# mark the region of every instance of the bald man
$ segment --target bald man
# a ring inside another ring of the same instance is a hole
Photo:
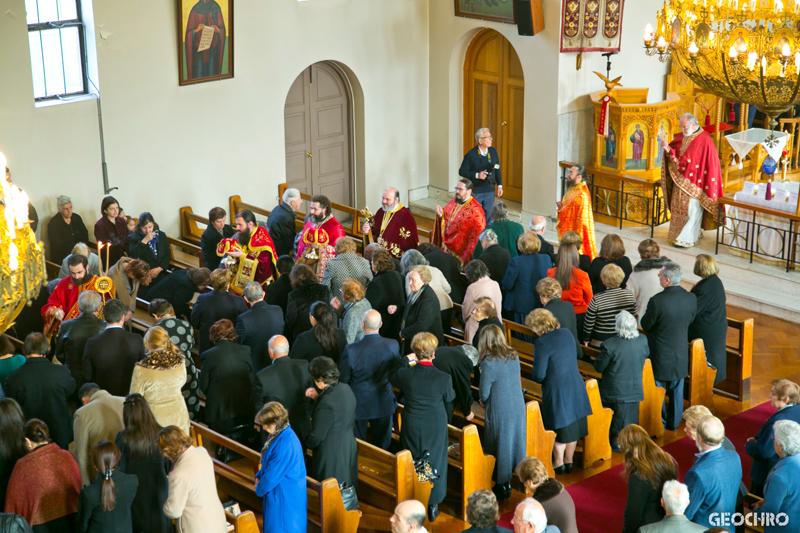
[[[272,364],[259,371],[256,376],[262,387],[262,396],[257,403],[257,409],[270,401],[280,402],[288,411],[290,424],[303,445],[311,429],[309,414],[311,400],[305,396],[306,389],[313,386],[313,381],[308,370],[308,361],[304,359],[292,359],[288,358],[289,348],[288,340],[282,335],[275,335],[268,341],[268,351]]]
[[[400,360],[399,345],[396,340],[384,338],[379,335],[379,330],[382,324],[380,313],[376,310],[369,310],[363,315],[362,326],[364,337],[360,340],[345,347],[339,364],[340,382],[349,384],[356,398],[356,413],[354,431],[355,437],[366,441],[368,430],[371,435],[371,443],[388,451],[391,443],[392,419],[397,407],[396,399],[389,381],[389,374]]]
[[[546,218],[542,216],[535,216],[530,220],[529,229],[535,233],[536,233],[540,241],[540,248],[538,254],[546,255],[550,257],[554,267],[556,263],[556,257],[553,245],[545,240],[544,236],[546,229]]]
[[[512,521],[515,533],[560,533],[559,528],[553,525],[548,526],[546,514],[544,508],[539,502],[532,498],[527,498],[517,505]]]
[[[391,529],[392,533],[427,533],[426,529],[423,525],[426,515],[425,505],[416,500],[408,500],[401,503],[397,506],[393,515],[390,519]]]
[[[375,215],[371,224],[366,222],[362,226],[362,232],[366,234],[371,233],[373,240],[388,250],[394,258],[399,259],[408,249],[416,249],[419,243],[416,221],[410,211],[400,203],[399,192],[396,188],[391,187],[384,191],[381,201],[382,207]]]

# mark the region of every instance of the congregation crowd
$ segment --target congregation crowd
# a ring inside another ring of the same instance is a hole
[[[63,267],[41,312],[45,331],[27,334],[20,356],[4,336],[0,345],[0,496],[5,513],[0,531],[168,533],[178,521],[181,532],[226,532],[226,516],[217,494],[211,454],[190,437],[194,421],[263,454],[254,489],[263,500],[263,531],[307,531],[306,475],[318,480],[336,478],[346,509],[358,508],[358,438],[388,451],[408,450],[433,483],[429,501],[401,502],[389,522],[393,533],[425,532],[424,521],[435,522],[448,488],[448,422],[483,414],[482,450],[496,458],[493,490],[479,490],[468,496],[469,531],[498,531],[498,502],[510,498],[515,474],[531,496],[517,506],[512,522],[516,532],[578,533],[574,501],[557,477],[572,472],[577,442],[587,436],[591,406],[577,361],[590,362],[598,373],[602,405],[614,411],[608,441],[624,462],[628,490],[623,532],[715,531],[714,514],[741,512],[747,492],[764,498],[755,515],[787,513],[789,525],[764,527],[767,532],[800,532],[800,387],[784,378],[772,382],[771,404],[777,411],[747,443],[746,453],[753,458],[751,487],[742,486],[742,463],[720,420],[702,405],[683,409],[684,381],[689,374],[689,341],[701,338],[718,383],[726,379],[726,298],[714,258],[698,254],[693,272],[702,279],[689,291],[683,288],[681,266],[662,255],[658,242],[648,238],[638,245],[639,262],[633,265],[618,234],[605,235],[595,256],[578,232],[564,231],[556,248],[545,239],[546,218],[534,217],[527,228],[511,220],[502,200],[482,207],[483,226],[458,226],[459,233],[476,235],[474,247],[455,250],[448,245],[448,226],[472,197],[472,181],[459,179],[454,201],[443,210],[442,241],[419,243],[415,220],[392,187],[383,194],[381,211],[362,230],[376,241],[363,247],[344,233],[326,196],[312,196],[302,232],[294,225],[304,200],[290,187],[265,222],[246,209],[234,215],[235,227],[228,225],[224,208],[212,208],[201,243],[204,268],[172,269],[168,238],[150,213],[127,218],[114,197],[104,198],[94,232],[98,253],[90,252],[87,228],[67,197],[58,197],[59,212],[48,223],[49,259]],[[681,484],[677,464],[638,424],[644,365],[649,357],[657,385],[667,390],[661,417],[668,431],[677,431],[682,419],[699,452]],[[542,458],[526,457],[526,412],[515,340],[535,344],[532,380],[541,384],[543,425],[556,433],[550,476]],[[131,330],[138,299],[148,302],[152,323],[143,335]],[[527,326],[534,334],[507,338],[505,321]],[[399,403],[403,405],[401,429],[393,426]],[[586,356],[585,345],[599,349],[597,358]],[[463,343],[449,343],[463,331]],[[231,460],[222,449],[216,459]]]

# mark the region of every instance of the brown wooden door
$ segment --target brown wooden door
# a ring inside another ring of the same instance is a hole
[[[286,176],[287,184],[309,194],[324,194],[333,202],[352,205],[351,189],[352,171],[350,152],[351,142],[350,105],[347,87],[339,73],[333,66],[323,62],[312,65],[301,73],[292,85],[286,98],[284,119],[285,124]]]
[[[464,68],[465,91],[464,106],[464,153],[476,145],[474,133],[481,127],[489,128],[493,137],[493,146],[499,154],[504,187],[504,197],[517,202],[522,202],[522,164],[524,105],[524,77],[520,61],[512,45],[500,34],[493,30],[485,30],[474,38],[467,52]]]

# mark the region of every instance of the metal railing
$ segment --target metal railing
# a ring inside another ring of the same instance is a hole
[[[650,227],[650,237],[653,237],[655,227],[669,221],[668,207],[664,198],[661,194],[659,182],[652,182],[639,178],[608,173],[592,167],[586,167],[587,175],[586,183],[588,187],[592,201],[592,209],[594,214],[617,219],[620,230],[626,222]],[[561,196],[565,195],[567,188],[568,172],[576,163],[561,161],[559,164],[562,170],[561,181]],[[614,180],[619,183],[619,190],[595,184],[595,177],[606,177]],[[653,196],[644,196],[633,188],[651,189]]]

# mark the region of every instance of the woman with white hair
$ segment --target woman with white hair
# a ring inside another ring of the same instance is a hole
[[[764,533],[796,533],[800,532],[800,481],[800,424],[790,420],[779,420],[773,425],[774,437],[774,448],[780,459],[771,471],[765,483],[763,504],[756,506],[753,512],[757,516],[773,516],[778,518],[781,513],[785,514],[786,523],[780,520],[772,526],[764,525]]]
[[[60,280],[70,275],[68,261],[72,255],[84,255],[88,261],[88,269],[89,275],[100,275],[99,260],[97,254],[91,252],[88,246],[83,242],[79,242],[72,247],[72,249],[65,258],[64,256],[57,278],[53,279],[48,282],[48,291],[52,293]]]
[[[72,211],[72,201],[68,196],[62,195],[57,198],[58,213],[51,218],[47,226],[49,260],[59,265],[71,252],[71,250],[77,243],[87,243],[89,238],[87,227],[80,216]]]
[[[622,311],[617,314],[615,321],[616,336],[607,339],[600,345],[601,353],[594,363],[595,369],[603,374],[599,387],[603,406],[614,410],[609,432],[610,443],[613,451],[619,452],[620,448],[617,442],[617,436],[624,427],[630,424],[639,424],[639,403],[644,399],[643,392],[642,376],[645,359],[650,355],[647,339],[639,334],[635,317],[627,311]]]
[[[440,269],[430,265],[429,261],[417,250],[412,249],[406,251],[400,259],[401,273],[406,280],[405,285],[406,296],[410,296],[411,292],[410,286],[408,282],[408,273],[416,267],[424,266],[427,268],[430,279],[427,283],[434,292],[439,302],[439,307],[443,331],[449,332],[453,305],[453,301],[450,296],[451,290],[451,286]]]

